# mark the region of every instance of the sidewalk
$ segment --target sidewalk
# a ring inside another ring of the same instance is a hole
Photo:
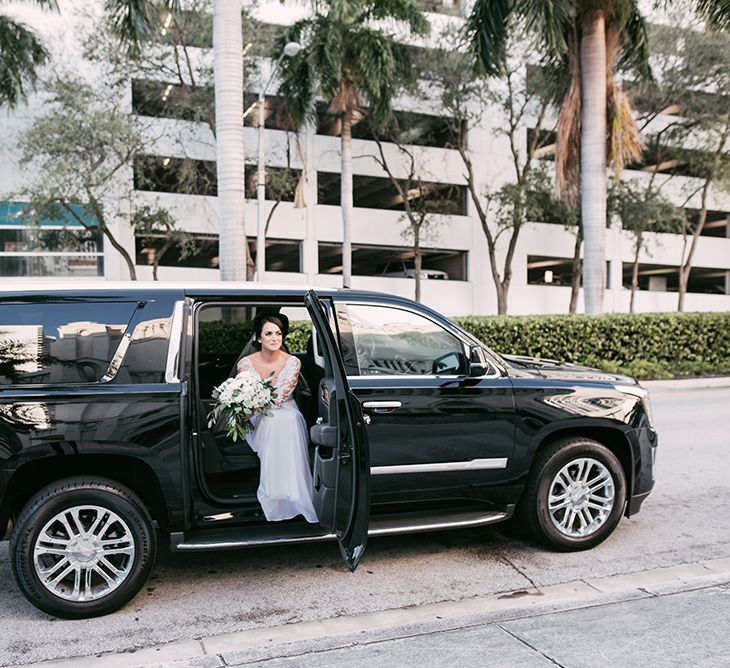
[[[374,663],[403,666],[504,666],[556,666],[725,665],[730,652],[730,557],[622,575],[576,581],[537,589],[503,593],[498,595],[269,628],[252,629],[143,649],[132,653],[98,655],[32,665],[47,668],[130,668],[134,666],[155,666],[169,668],[256,665],[291,667],[359,666]]]
[[[721,585],[676,593],[653,596],[586,608],[574,609],[491,623],[479,623],[461,628],[351,645],[328,650],[299,651],[296,655],[235,664],[271,668],[321,668],[325,666],[357,666],[382,665],[403,668],[434,668],[498,666],[502,667],[562,666],[566,668],[596,667],[678,666],[727,667],[730,654],[730,639],[726,621],[730,613],[730,591]]]

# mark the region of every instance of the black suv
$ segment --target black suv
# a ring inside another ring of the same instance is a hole
[[[215,550],[265,544],[337,540],[345,563],[353,570],[362,556],[368,536],[491,524],[517,515],[524,526],[547,545],[562,550],[588,549],[608,537],[623,515],[635,514],[652,488],[657,437],[651,423],[646,393],[633,379],[557,362],[499,355],[438,313],[407,299],[374,293],[219,283],[194,287],[106,283],[80,289],[6,288],[0,291],[0,538],[9,532],[12,569],[25,596],[40,609],[63,617],[87,617],[111,612],[132,598],[145,581],[154,560],[158,532],[177,551]],[[295,399],[309,426],[314,501],[320,526],[295,520],[266,523],[256,497],[260,463],[246,443],[229,441],[224,431],[207,425],[214,387],[235,373],[237,360],[250,351],[252,319],[257,313],[285,314],[292,326],[285,345],[303,362]]]

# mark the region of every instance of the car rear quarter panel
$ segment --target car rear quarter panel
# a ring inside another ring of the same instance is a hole
[[[134,385],[36,391],[30,390],[0,391],[0,526],[4,527],[10,513],[52,479],[82,474],[102,476],[128,483],[144,499],[160,492],[166,501],[165,517],[155,518],[163,524],[176,523],[182,505],[181,486],[180,390],[177,384]],[[160,488],[156,491],[135,487],[144,468],[152,471]]]

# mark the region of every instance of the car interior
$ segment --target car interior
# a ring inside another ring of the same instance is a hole
[[[325,377],[327,365],[323,351],[318,350],[316,331],[304,306],[270,305],[210,304],[200,308],[197,318],[198,345],[196,353],[197,397],[200,418],[199,429],[201,442],[199,465],[209,492],[215,498],[255,502],[259,478],[259,457],[244,440],[234,441],[226,435],[226,428],[220,424],[208,425],[208,416],[216,402],[212,397],[213,389],[229,377],[236,377],[238,360],[255,351],[252,320],[259,314],[284,315],[289,321],[289,333],[282,348],[299,359],[301,363],[300,375],[294,394],[294,399],[307,424],[307,432],[319,417],[329,421],[329,398],[333,389],[333,379]],[[310,462],[313,462],[315,445],[310,442]]]

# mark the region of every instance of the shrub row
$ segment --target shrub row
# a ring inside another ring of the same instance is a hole
[[[223,351],[241,351],[248,341],[252,333],[252,322],[230,323],[219,321],[201,323],[199,343],[200,352],[213,353]],[[304,321],[290,321],[290,327],[286,342],[289,352],[304,352],[311,330],[311,323]]]
[[[610,314],[594,317],[581,315],[464,317],[454,318],[462,326],[497,352],[505,354],[518,354],[577,363],[643,378],[667,378],[690,375],[717,375],[730,373],[730,313],[643,313],[639,314]]]

